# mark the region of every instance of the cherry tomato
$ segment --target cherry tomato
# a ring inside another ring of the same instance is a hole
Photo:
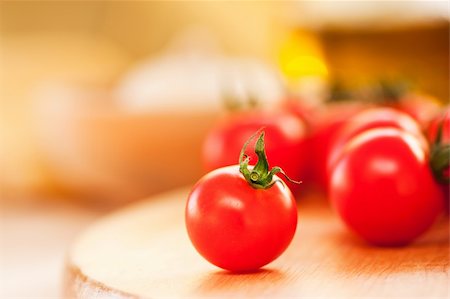
[[[350,140],[344,149],[332,172],[329,189],[331,202],[347,226],[362,238],[373,244],[387,246],[404,245],[412,241],[428,229],[433,223],[443,208],[443,195],[438,185],[433,179],[428,163],[429,153],[423,147],[421,142],[411,133],[392,128],[377,128],[366,131]]]
[[[256,110],[248,112],[233,114],[223,119],[215,126],[212,129],[204,141],[202,152],[202,157],[205,170],[208,171],[222,167],[236,164],[242,145],[253,132],[263,127],[267,135],[266,140],[266,149],[270,164],[276,166],[283,168],[290,176],[298,180],[303,179],[305,172],[308,151],[306,148],[305,138],[307,132],[303,121],[291,113],[284,111],[264,111]],[[286,182],[294,194],[298,194],[299,186]],[[252,161],[256,161],[256,157],[252,152],[249,155]]]
[[[274,168],[269,172],[265,153],[261,153],[261,136],[256,145],[258,158],[258,163],[253,167],[248,168],[248,159],[242,160],[244,149],[241,155],[240,164],[217,169],[207,174],[196,183],[189,195],[185,212],[185,218],[188,234],[195,248],[206,260],[219,267],[230,271],[241,272],[253,271],[269,263],[275,259],[287,248],[295,233],[297,224],[297,211],[295,199],[287,186],[275,173]]]
[[[328,176],[346,143],[353,137],[363,132],[373,128],[387,127],[397,128],[409,132],[418,137],[421,142],[423,142],[423,148],[427,147],[425,140],[423,140],[421,129],[417,122],[407,114],[392,108],[382,107],[365,110],[356,114],[347,121],[335,135],[335,137],[331,142],[331,147],[327,159],[327,166]]]

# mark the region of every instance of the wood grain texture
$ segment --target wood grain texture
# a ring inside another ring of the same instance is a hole
[[[395,248],[372,247],[352,236],[328,207],[324,199],[312,194],[301,200],[299,204],[299,221],[297,233],[291,245],[282,256],[258,272],[247,274],[232,274],[212,266],[196,253],[187,236],[184,225],[184,207],[188,190],[184,189],[146,200],[101,219],[81,235],[70,251],[66,271],[64,294],[65,298],[104,298],[219,297],[231,298],[242,297],[291,297],[364,298],[369,297],[392,298],[447,298],[449,294],[449,235],[448,218],[440,219],[429,233],[410,246]]]

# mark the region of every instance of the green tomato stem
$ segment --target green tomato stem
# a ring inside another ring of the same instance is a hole
[[[240,153],[239,159],[240,171],[246,180],[253,188],[258,189],[267,189],[274,185],[278,181],[273,179],[273,176],[278,173],[281,173],[288,181],[293,183],[300,184],[301,182],[290,179],[284,172],[281,168],[276,166],[269,170],[269,166],[265,150],[265,145],[264,140],[265,132],[261,128],[249,138],[244,144],[242,149]],[[258,158],[256,165],[255,165],[251,171],[249,168],[249,164],[250,158],[246,156],[245,151],[249,143],[255,138],[257,134],[260,134],[255,146],[255,152]]]

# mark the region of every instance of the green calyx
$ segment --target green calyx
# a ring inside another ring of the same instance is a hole
[[[432,146],[430,156],[430,161],[429,163],[432,170],[433,174],[437,181],[443,184],[450,184],[450,177],[448,172],[450,165],[450,144],[442,144],[442,136],[443,126],[444,120],[439,124],[436,139]]]
[[[260,129],[247,140],[244,145],[240,153],[239,162],[240,167],[239,169],[242,174],[246,180],[253,188],[258,189],[267,189],[274,185],[278,181],[273,179],[273,176],[278,173],[280,173],[285,176],[287,180],[293,183],[299,184],[302,182],[295,181],[289,178],[284,172],[281,168],[276,166],[269,170],[269,166],[266,155],[265,150],[264,137],[265,133]],[[259,132],[260,134],[255,146],[255,152],[258,158],[256,165],[255,165],[251,171],[249,168],[249,164],[250,158],[245,153],[246,148],[250,142]]]

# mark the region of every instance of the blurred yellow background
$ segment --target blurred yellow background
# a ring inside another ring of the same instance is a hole
[[[66,181],[73,181],[89,172],[65,171],[71,174],[63,179],[60,170],[55,171],[55,162],[62,170],[60,158],[75,159],[79,156],[60,151],[61,155],[57,161],[52,161],[51,153],[41,143],[52,144],[51,137],[36,133],[43,120],[36,111],[50,108],[35,101],[38,88],[48,82],[57,82],[85,89],[100,89],[110,96],[109,92],[121,83],[125,75],[142,61],[161,55],[178,35],[190,28],[200,28],[213,38],[220,52],[229,57],[251,57],[272,67],[279,73],[283,86],[295,92],[311,82],[303,79],[313,77],[326,82],[336,79],[352,83],[378,77],[403,76],[413,80],[420,89],[447,103],[449,96],[449,42],[448,6],[442,1],[416,2],[343,2],[339,3],[290,1],[282,2],[223,2],[183,1],[179,2],[73,1],[1,1],[1,18],[0,123],[1,135],[0,160],[1,166],[0,183],[5,194],[10,198],[20,198],[32,194],[71,194],[80,189],[103,189],[122,181],[121,177],[105,177],[100,184],[79,183],[69,187]],[[158,188],[144,188],[143,193],[123,195],[130,197],[161,190],[190,182],[202,172],[195,168],[196,159],[182,170],[192,175],[172,182],[157,182]],[[123,125],[122,113],[115,111],[108,115],[110,123],[91,118],[93,132],[100,126],[112,132]],[[197,122],[193,128],[202,128],[191,142],[200,143],[202,135],[214,116],[196,116]],[[128,115],[125,122],[129,129],[125,134],[130,135],[139,121]],[[75,142],[77,136],[85,137],[85,133],[75,126],[73,138],[69,136],[71,131],[67,129],[67,138]],[[64,117],[58,122],[47,117],[45,127],[64,126]],[[132,178],[141,174],[122,166],[107,170],[113,172],[133,172]],[[165,147],[170,140],[162,138],[154,147]],[[197,146],[191,146],[189,155],[196,155]],[[71,143],[62,139],[53,141],[67,146]],[[66,127],[74,128],[69,114]],[[83,119],[75,121],[75,125],[90,123]],[[129,163],[124,157],[113,156],[117,160]],[[83,160],[80,153],[80,164],[87,164],[90,160]],[[63,102],[68,95],[63,93],[59,101]],[[126,184],[126,188],[134,188],[138,185]],[[95,109],[87,105],[83,111]],[[99,128],[96,134],[106,134]],[[106,136],[106,142],[113,142]]]
[[[32,128],[33,108],[30,98],[35,86],[45,81],[59,80],[83,86],[108,87],[116,83],[122,74],[136,62],[162,50],[169,41],[186,26],[206,26],[213,34],[218,36],[222,47],[228,52],[236,55],[243,54],[269,59],[273,50],[271,46],[280,28],[276,16],[278,4],[182,2],[114,2],[110,1],[54,2],[18,2],[1,2],[1,106],[2,148],[1,161],[2,169],[0,181],[4,188],[15,196],[23,192],[45,192],[61,187],[56,185],[41,153]]]

